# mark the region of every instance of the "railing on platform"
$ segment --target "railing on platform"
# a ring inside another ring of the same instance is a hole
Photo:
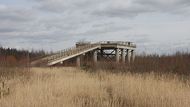
[[[115,44],[127,46],[136,48],[136,44],[132,42],[128,42],[118,41],[102,41],[97,43],[102,44]]]

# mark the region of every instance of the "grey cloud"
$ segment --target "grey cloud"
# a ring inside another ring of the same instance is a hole
[[[79,35],[84,36],[94,36],[102,34],[110,33],[123,31],[127,31],[131,29],[129,26],[121,26],[123,25],[119,26],[118,26],[112,23],[108,24],[101,24],[93,26],[92,27],[92,28],[83,32],[78,33],[74,34],[77,35],[81,36]]]
[[[16,47],[16,48],[19,47],[19,48],[22,47],[26,49],[33,49],[31,48],[38,49],[44,49],[49,50],[54,49],[54,50],[66,48],[64,47],[68,45],[72,46],[70,45],[72,44],[63,44],[69,42],[70,42],[75,39],[71,38],[73,37],[65,36],[67,34],[65,34],[58,32],[54,34],[48,34],[40,35],[40,34],[28,36],[28,35],[26,36],[25,34],[21,34],[16,36],[17,35],[11,36],[9,35],[5,36],[7,35],[0,37],[0,42],[3,46]]]
[[[14,28],[0,28],[0,33],[1,33],[14,32],[19,30],[15,28]]]
[[[26,32],[28,28],[32,27],[31,26],[31,22],[32,24],[34,20],[35,22],[35,16],[36,16],[35,12],[29,9],[25,8],[13,7],[12,5],[12,7],[5,5],[0,5],[0,25],[1,23],[0,30],[0,36],[5,36],[18,35],[19,33]]]
[[[137,34],[135,35],[131,35],[127,36],[129,35],[125,36],[127,37],[132,41],[133,41],[138,44],[141,45],[142,44],[151,42],[150,37],[150,35],[144,34]]]
[[[151,7],[155,6],[158,7],[156,6],[160,7],[171,8],[176,8],[181,7],[182,8],[190,5],[190,1],[188,0],[167,0],[169,1],[163,0],[153,0],[155,1],[151,0],[134,0],[135,3],[142,5],[149,6],[153,6]]]
[[[152,12],[150,10],[138,9],[132,9],[128,8],[130,9],[120,8],[110,8],[109,6],[109,8],[102,10],[97,10],[99,11],[96,10],[92,12],[93,15],[100,16],[116,17],[134,17],[141,13],[150,12]]]
[[[140,14],[142,14],[152,12],[158,12],[174,14],[178,13],[183,14],[187,12],[188,13],[190,9],[189,7],[190,5],[190,1],[188,0],[175,0],[171,1],[161,0],[131,0],[131,3],[127,3],[127,1],[123,0],[118,0],[118,2],[109,3],[112,5],[105,5],[105,7],[99,10],[95,10],[91,13],[97,16],[101,16],[116,17],[123,17],[121,18],[130,17],[134,17]]]
[[[116,23],[113,22],[108,22],[104,23],[101,23],[95,24],[91,27],[95,28],[105,26],[114,26],[112,25]]]
[[[80,13],[80,15],[88,15],[89,18],[91,15],[95,15],[97,17],[103,16],[112,17],[123,17],[121,18],[130,17],[134,17],[140,14],[146,13],[149,12],[164,12],[173,14],[180,13],[182,14],[189,11],[186,10],[190,10],[190,1],[188,0],[168,0],[170,1],[164,0],[127,0],[129,1],[123,0],[103,0],[105,1],[99,0],[70,0],[72,1],[66,0],[33,0],[39,3],[39,9],[45,10],[48,11],[60,13]]]
[[[40,4],[36,7],[38,8],[45,11],[55,12],[62,13],[67,11],[68,12],[78,11],[86,8],[91,7],[91,5],[95,5],[99,1],[101,0],[93,1],[95,0],[33,0],[39,3]]]
[[[18,47],[23,47],[27,48],[32,47],[39,49],[45,47],[47,48],[45,49],[50,49],[47,47],[50,47],[60,42],[62,43],[68,41],[70,41],[74,38],[66,32],[70,30],[68,29],[74,29],[76,28],[73,23],[72,25],[69,21],[65,22],[65,18],[59,21],[56,20],[59,18],[51,17],[48,15],[50,14],[43,16],[44,14],[39,12],[39,13],[34,9],[35,10],[26,9],[23,7],[16,7],[4,6],[2,9],[0,6],[0,25],[1,23],[0,30],[0,42],[3,46]],[[60,20],[61,18],[63,16],[60,16]],[[53,18],[52,19],[52,20],[49,19]],[[48,17],[45,16],[47,15]],[[52,45],[47,45],[50,44]]]
[[[173,1],[167,0],[169,1],[163,0],[153,0],[155,1],[151,0],[137,0],[134,2],[140,5],[144,5],[146,7],[152,8],[156,11],[166,12],[171,13],[178,13],[183,12],[181,13],[186,12],[190,9],[189,7],[190,5],[190,1],[188,0],[171,0]]]
[[[33,12],[27,9],[23,9],[22,7],[22,9],[14,8],[5,6],[2,8],[0,8],[0,20],[3,21],[1,20],[6,21],[18,21],[16,22],[21,21],[21,22],[25,21],[28,21],[33,19],[34,18],[33,16]]]
[[[165,44],[160,40],[154,40],[157,39],[162,39],[166,34],[165,42],[171,39],[169,38],[175,36],[182,34],[188,35],[188,29],[185,29],[177,33],[170,33],[174,31],[172,30],[177,30],[181,27],[187,28],[189,26],[183,26],[178,23],[174,26],[181,26],[176,28],[174,27],[167,31],[163,28],[167,28],[167,27],[158,26],[152,27],[150,23],[175,23],[176,19],[172,14],[181,14],[190,12],[190,6],[189,0],[168,0],[170,1],[162,0],[30,0],[35,2],[30,9],[26,9],[28,5],[21,7],[15,7],[11,6],[4,8],[0,8],[0,40],[1,44],[6,45],[10,44],[9,46],[19,45],[21,47],[33,47],[37,49],[42,48],[50,49],[48,48],[62,49],[68,46],[68,47],[74,44],[74,42],[83,38],[91,41],[112,40],[121,40],[134,41],[137,45],[139,50],[144,50],[149,49],[150,51],[154,50],[157,51],[159,47],[161,47],[164,45],[168,47],[174,46],[170,44],[169,45]],[[151,12],[159,13],[156,16],[156,20],[153,20],[155,16],[151,16]],[[176,44],[175,47],[181,47],[185,46],[181,44]],[[189,22],[187,17],[182,20],[188,20],[185,22]],[[173,41],[174,40],[182,37],[174,37]],[[169,13],[168,16],[164,16],[166,15],[162,13]],[[168,25],[168,29],[173,26],[173,25]],[[142,18],[140,14],[144,14],[144,16]],[[189,23],[184,23],[184,25],[189,25]],[[162,17],[167,17],[167,20]],[[171,34],[173,36],[166,36]],[[159,43],[153,43],[156,41]],[[143,20],[146,18],[148,20]],[[168,24],[163,24],[164,26]]]

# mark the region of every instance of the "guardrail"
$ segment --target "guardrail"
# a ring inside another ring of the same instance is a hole
[[[136,48],[136,44],[132,42],[128,42],[120,41],[101,41],[97,43],[102,44],[117,44],[127,46]]]

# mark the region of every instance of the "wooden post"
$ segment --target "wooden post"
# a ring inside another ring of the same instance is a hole
[[[128,63],[130,63],[131,59],[131,50],[127,49],[127,51]]]
[[[122,63],[125,63],[126,58],[125,60],[125,58],[126,54],[125,49],[122,49]]]
[[[115,53],[116,55],[116,63],[119,63],[119,49],[117,48]]]
[[[80,67],[80,56],[77,56],[76,61],[77,67]]]
[[[97,62],[97,52],[98,51],[94,50],[93,55],[93,61],[95,65]]]
[[[131,53],[132,57],[131,55],[132,59],[132,62],[134,62],[135,58],[135,50],[132,50]]]

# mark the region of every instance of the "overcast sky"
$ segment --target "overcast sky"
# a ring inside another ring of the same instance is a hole
[[[6,47],[10,47],[22,49],[41,49],[57,51],[69,47],[74,46],[75,42],[82,40],[90,41],[94,42],[111,40],[128,41],[136,42],[138,52],[142,52],[144,51],[150,53],[170,53],[179,50],[185,51],[190,50],[190,0],[0,0],[0,45]]]

